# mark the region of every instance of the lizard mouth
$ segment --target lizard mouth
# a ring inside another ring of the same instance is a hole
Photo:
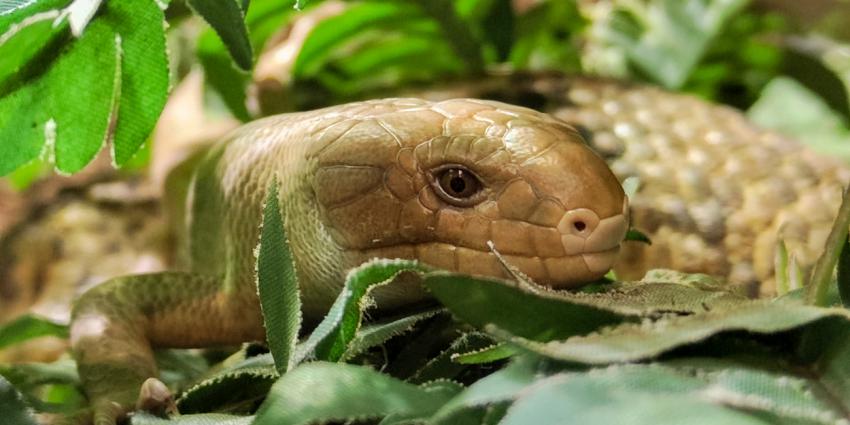
[[[530,277],[537,283],[554,288],[571,288],[603,277],[613,266],[618,256],[620,244],[628,228],[628,204],[625,200],[622,213],[600,219],[596,213],[588,209],[574,209],[565,212],[557,225],[557,230],[549,228],[557,235],[550,240],[551,255],[535,250],[527,252],[514,250],[494,244],[491,248],[499,252],[504,261]],[[370,248],[356,251],[357,261],[363,261],[376,257],[417,259],[428,265],[467,274],[506,278],[511,278],[496,255],[486,246],[467,246],[449,241],[424,241],[416,243]]]

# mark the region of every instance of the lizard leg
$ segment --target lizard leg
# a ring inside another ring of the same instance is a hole
[[[189,348],[203,346],[235,344],[246,341],[264,339],[264,329],[258,300],[254,292],[225,292],[220,279],[191,273],[166,272],[117,278],[104,283],[84,293],[75,305],[72,318],[71,341],[81,379],[94,410],[96,425],[113,424],[132,408],[137,398],[141,384],[148,378],[158,376],[153,354],[153,348],[166,347]]]

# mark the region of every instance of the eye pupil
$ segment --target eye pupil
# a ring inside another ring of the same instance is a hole
[[[454,192],[459,194],[463,193],[466,187],[466,183],[462,177],[458,176],[452,178],[450,182],[450,187]]]
[[[437,193],[448,203],[461,206],[466,206],[473,205],[478,200],[480,200],[480,196],[476,196],[481,192],[481,183],[477,177],[471,172],[462,166],[453,166],[440,169],[434,176],[432,183]]]

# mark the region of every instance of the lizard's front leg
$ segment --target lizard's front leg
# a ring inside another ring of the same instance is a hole
[[[72,348],[84,386],[94,410],[95,425],[113,424],[132,408],[138,396],[140,386],[147,378],[158,376],[152,348],[176,347],[184,348],[231,344],[264,339],[264,330],[256,293],[232,293],[224,291],[220,279],[188,273],[168,272],[117,278],[89,290],[77,302],[72,316],[71,335]]]

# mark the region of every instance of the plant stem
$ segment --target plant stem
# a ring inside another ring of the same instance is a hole
[[[472,73],[481,73],[484,69],[484,61],[481,44],[477,37],[471,32],[468,24],[462,21],[455,11],[453,0],[414,0],[428,15],[438,22],[448,42],[457,55],[464,61]]]
[[[819,306],[827,306],[828,302],[827,297],[829,287],[832,283],[832,275],[848,234],[848,228],[850,228],[850,185],[845,189],[841,206],[825,245],[824,251],[815,265],[813,273],[806,290],[806,300],[807,304]]]

